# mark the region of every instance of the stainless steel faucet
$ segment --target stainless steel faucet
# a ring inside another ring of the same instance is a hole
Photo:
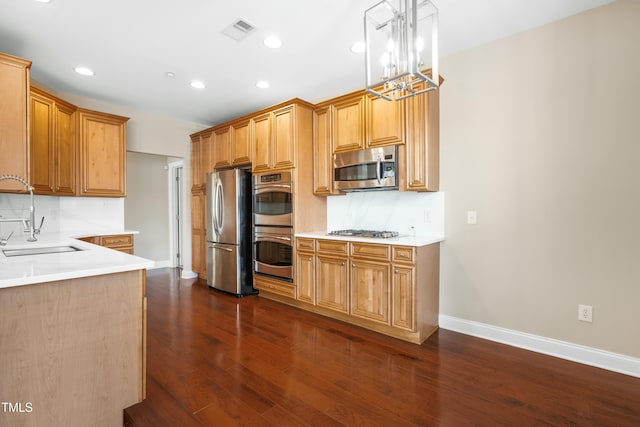
[[[44,220],[43,216],[39,227],[35,229],[35,212],[33,188],[26,180],[14,175],[0,175],[0,181],[5,180],[14,180],[20,182],[26,187],[30,194],[30,215],[29,219],[24,219],[20,218],[14,219],[10,219],[0,218],[0,222],[22,222],[25,230],[29,232],[29,237],[26,241],[32,242],[37,241],[36,235],[40,233]]]

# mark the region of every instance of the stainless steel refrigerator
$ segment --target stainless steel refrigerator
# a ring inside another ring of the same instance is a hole
[[[229,169],[208,174],[206,183],[207,191],[206,222],[207,248],[207,280],[209,287],[239,296],[257,293],[253,288],[252,269],[251,222],[251,176],[250,171],[243,169]]]

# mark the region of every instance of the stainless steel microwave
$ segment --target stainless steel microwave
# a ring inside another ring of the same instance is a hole
[[[386,190],[391,190],[398,189],[397,173],[397,161],[398,153],[397,146],[386,146],[375,148],[334,154],[334,185],[336,189],[344,192],[357,191]]]

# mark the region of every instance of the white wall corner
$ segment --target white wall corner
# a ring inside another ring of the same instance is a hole
[[[154,263],[153,267],[149,268],[149,270],[153,270],[163,268],[170,268],[172,267],[171,262],[170,260],[165,260],[161,261],[154,261]]]
[[[184,269],[182,271],[181,278],[184,279],[193,279],[198,277],[198,274],[190,270]]]
[[[441,328],[461,333],[552,356],[628,375],[640,378],[640,359],[576,344],[499,327],[482,323],[440,314],[439,323]]]

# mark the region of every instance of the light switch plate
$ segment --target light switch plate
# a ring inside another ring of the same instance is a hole
[[[477,212],[475,211],[468,211],[467,214],[467,223],[472,225],[477,223]]]

